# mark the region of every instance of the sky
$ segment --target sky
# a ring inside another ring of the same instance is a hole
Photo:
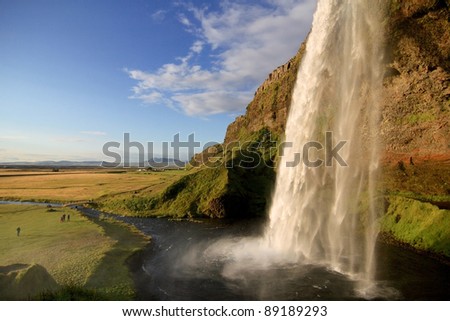
[[[117,153],[125,146],[124,135],[129,134],[130,141],[137,141],[146,148],[148,141],[154,144],[153,154],[160,155],[162,142],[172,142],[177,134],[185,142],[192,133],[200,145],[196,151],[213,142],[222,142],[228,125],[239,115],[243,114],[255,91],[271,71],[294,56],[310,29],[316,0],[169,1],[165,0],[76,0],[72,1],[50,0],[0,0],[0,162],[59,160],[110,160],[103,152],[103,146],[110,141],[120,143]]]

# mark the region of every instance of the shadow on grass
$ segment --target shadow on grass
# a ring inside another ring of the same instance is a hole
[[[115,243],[112,249],[105,254],[95,271],[88,279],[85,285],[86,289],[95,289],[105,295],[103,299],[114,300],[131,300],[135,298],[134,283],[126,261],[135,253],[141,249],[144,244],[141,236],[133,233],[129,228],[122,223],[99,219],[90,218],[97,224],[103,228],[106,235],[112,239]]]

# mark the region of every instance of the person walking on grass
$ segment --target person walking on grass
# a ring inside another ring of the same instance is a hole
[[[20,236],[21,228],[19,227],[17,227],[16,231],[17,233],[18,238]]]

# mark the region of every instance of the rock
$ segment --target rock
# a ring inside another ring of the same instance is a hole
[[[46,269],[40,265],[36,264],[31,265],[21,264],[15,264],[13,265],[0,267],[0,299],[5,300],[27,300],[32,299],[47,291],[53,291],[57,289],[58,285],[52,276],[48,273]]]

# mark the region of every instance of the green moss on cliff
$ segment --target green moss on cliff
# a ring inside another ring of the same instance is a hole
[[[386,214],[380,219],[380,228],[382,232],[390,234],[400,241],[408,244],[420,250],[430,251],[440,255],[444,255],[450,258],[450,240],[449,236],[450,226],[450,211],[440,209],[432,204],[398,196],[390,196],[388,199],[388,205]]]
[[[4,300],[25,300],[38,296],[41,292],[50,291],[54,291],[60,287],[43,266],[36,264],[29,265],[23,264],[16,264],[4,267],[0,267],[0,298]]]

